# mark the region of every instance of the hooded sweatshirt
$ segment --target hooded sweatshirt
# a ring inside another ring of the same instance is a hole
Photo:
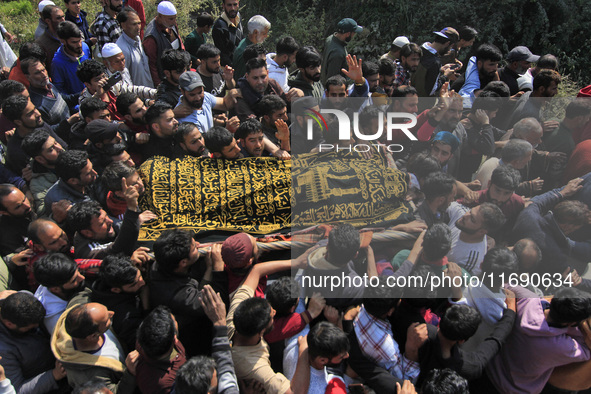
[[[544,313],[547,303],[528,290],[518,287],[510,287],[517,299],[517,314],[512,331],[501,350],[491,361],[487,367],[487,374],[499,392],[516,394],[521,393],[525,394],[540,393],[544,387],[555,367],[575,362],[588,360],[591,355],[590,350],[585,346],[583,337],[578,328],[558,328],[549,326]]]

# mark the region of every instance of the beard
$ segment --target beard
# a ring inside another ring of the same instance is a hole
[[[237,17],[238,12],[237,10],[234,10],[230,11],[226,11],[227,16],[231,19],[233,19]]]
[[[71,289],[66,289],[61,286],[60,287],[63,294],[67,301],[71,299],[77,294],[85,288],[85,281],[83,280],[78,287]]]
[[[212,74],[218,74],[220,72],[220,68],[219,67],[215,68],[211,68],[206,64],[205,63],[205,67],[208,72]]]
[[[456,228],[457,228],[463,232],[468,233],[466,234],[472,235],[476,233],[480,229],[472,229],[468,228],[461,223],[462,218],[460,218],[455,224]]]
[[[115,6],[114,7],[112,3],[109,3],[109,7],[112,11],[119,12],[122,10],[122,5]]]
[[[191,108],[198,109],[202,108],[202,107],[204,100],[205,99],[198,99],[200,100],[188,101],[187,99],[187,103]]]
[[[319,73],[311,75],[306,72],[308,71],[304,71],[304,74],[306,78],[313,81],[313,82],[317,82],[320,81],[321,77],[321,73]]]
[[[83,50],[82,47],[74,47],[67,45],[68,50],[72,53],[73,53],[78,57],[79,57],[83,54]]]

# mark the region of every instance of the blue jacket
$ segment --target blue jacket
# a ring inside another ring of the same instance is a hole
[[[81,9],[79,18],[74,17],[67,9],[65,12],[65,20],[75,23],[82,32],[84,36],[85,43],[90,47],[92,47],[90,39],[95,36],[90,32],[88,23],[86,17],[87,13]]]
[[[477,60],[475,56],[472,56],[469,61],[465,74],[465,81],[462,87],[459,92],[463,99],[463,108],[471,108],[473,102],[475,98],[474,91],[481,88],[481,83],[479,75],[479,71],[477,67]]]
[[[86,60],[91,58],[90,49],[86,43],[82,43],[83,51],[83,55],[75,61],[65,54],[63,50],[63,45],[58,49],[53,58],[51,70],[53,83],[60,92],[64,94],[77,94],[81,93],[85,86],[76,75],[77,66]]]

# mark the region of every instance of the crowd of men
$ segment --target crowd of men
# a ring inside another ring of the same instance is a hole
[[[561,79],[556,55],[534,55],[526,46],[517,46],[504,55],[493,43],[482,43],[471,51],[479,32],[469,26],[434,31],[432,41],[419,44],[399,35],[380,59],[362,59],[348,53],[347,44],[364,29],[352,18],[341,19],[320,49],[286,36],[277,40],[273,52],[268,52],[271,23],[262,14],[242,21],[239,0],[222,0],[220,17],[200,13],[193,32],[179,32],[174,2],[160,1],[155,18],[147,23],[142,0],[102,0],[103,10],[91,22],[78,0],[40,1],[35,41],[23,43],[12,64],[2,69],[0,92],[0,393],[267,393],[571,393],[591,388],[591,281],[585,278],[591,252],[591,103],[581,97],[567,100],[560,119],[548,119],[549,100],[557,94]],[[373,148],[352,158],[381,157],[388,167],[404,172],[414,219],[389,228],[418,236],[410,250],[388,243],[368,242],[358,228],[335,223],[326,239],[292,259],[267,261],[254,236],[240,232],[204,249],[190,230],[165,230],[150,248],[137,244],[141,225],[157,218],[155,212],[141,210],[138,200],[146,191],[137,168],[151,157],[245,160],[291,160],[292,155],[351,149],[388,122],[386,111],[416,115],[412,142],[404,133],[380,136],[377,145],[403,144],[403,151]],[[297,106],[318,113],[326,108],[358,113],[360,133],[340,141],[336,136],[337,118],[327,114],[324,130]],[[333,291],[320,288],[305,297],[300,277],[328,276],[375,278],[379,286],[345,286]],[[427,280],[437,276],[451,279],[447,286],[392,286],[390,280],[410,277]],[[14,38],[2,27],[3,42]],[[299,270],[301,276],[290,277],[289,270]],[[3,49],[3,65],[10,58]]]

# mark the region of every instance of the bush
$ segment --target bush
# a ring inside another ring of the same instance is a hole
[[[29,14],[33,12],[33,7],[30,1],[26,0],[19,1],[14,1],[0,4],[0,15],[7,16],[18,16],[24,14]]]

